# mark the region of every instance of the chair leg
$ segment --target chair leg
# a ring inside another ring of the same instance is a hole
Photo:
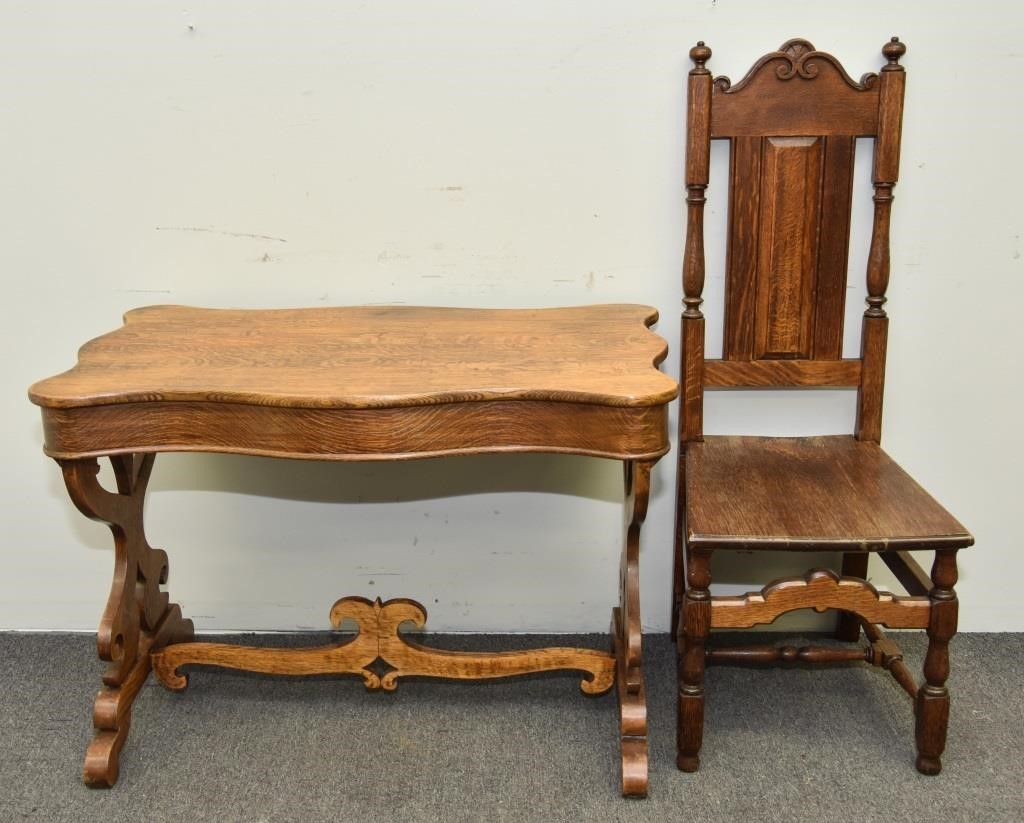
[[[677,730],[677,765],[680,770],[694,773],[699,767],[699,752],[702,744],[704,713],[705,642],[711,627],[710,563],[711,551],[686,550],[686,589],[684,593],[678,631],[678,676],[679,680]]]
[[[670,637],[673,642],[678,642],[679,638],[678,629],[680,615],[685,587],[684,582],[684,560],[685,544],[684,539],[685,519],[685,449],[681,446],[678,451],[677,470],[676,508],[675,513],[674,534],[672,610],[670,624]]]
[[[957,580],[956,549],[937,550],[931,573],[933,587],[929,595],[931,603],[930,619],[927,631],[929,644],[924,664],[924,682],[918,690],[915,705],[916,721],[917,769],[921,774],[934,775],[941,771],[941,755],[945,746],[948,724],[950,700],[946,682],[950,670],[948,648],[949,642],[956,632],[958,611],[958,602],[953,588]]]
[[[866,579],[868,570],[869,554],[865,552],[849,552],[843,554],[841,573],[844,577],[848,576]],[[854,613],[840,611],[835,635],[838,640],[848,642],[856,642],[860,639],[861,625],[860,620]]]

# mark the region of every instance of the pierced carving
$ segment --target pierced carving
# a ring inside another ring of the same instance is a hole
[[[601,694],[612,687],[615,675],[615,660],[611,654],[595,650],[571,648],[547,648],[519,652],[477,653],[433,649],[407,640],[398,630],[406,622],[422,629],[427,616],[424,606],[410,599],[374,600],[351,595],[337,601],[330,610],[331,625],[338,630],[347,617],[357,624],[357,634],[342,644],[301,649],[264,648],[215,643],[184,643],[168,646],[151,655],[155,676],[169,689],[179,691],[186,688],[188,679],[178,671],[184,665],[206,665],[279,675],[360,674],[367,689],[393,691],[399,678],[414,675],[460,679],[485,679],[564,669],[587,672],[579,687],[587,694]],[[390,669],[381,676],[370,667],[381,663]]]
[[[830,609],[838,609],[856,614],[865,620],[893,628],[926,628],[929,624],[929,599],[922,597],[900,597],[887,592],[880,592],[868,582],[854,577],[840,577],[829,569],[814,569],[802,578],[790,578],[777,581],[763,588],[760,593],[751,593],[743,596],[714,598],[712,602],[712,627],[743,628],[770,623],[786,612],[804,608],[814,608],[818,613]]]
[[[167,554],[148,545],[143,528],[144,499],[155,455],[111,455],[118,492],[106,491],[98,482],[99,465],[96,459],[59,461],[69,494],[76,507],[89,518],[108,524],[115,539],[114,581],[97,633],[98,656],[109,664],[102,678],[104,687],[96,696],[93,714],[95,734],[86,754],[83,776],[88,785],[110,787],[116,782],[119,770],[119,755],[128,734],[133,703],[150,671],[150,651],[171,642],[187,641],[193,634],[192,621],[183,619],[180,610],[159,587],[168,580]]]

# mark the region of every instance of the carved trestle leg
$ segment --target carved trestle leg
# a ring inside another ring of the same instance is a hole
[[[941,771],[941,755],[944,750],[947,733],[950,699],[946,683],[950,670],[948,646],[957,629],[958,603],[954,589],[957,580],[956,549],[937,550],[931,573],[933,587],[929,595],[931,611],[928,629],[929,644],[924,663],[924,680],[918,691],[915,704],[916,722],[917,770],[923,774],[934,775]]]
[[[117,493],[107,491],[98,482],[99,465],[96,459],[59,461],[69,494],[76,507],[89,518],[108,524],[114,536],[115,560],[112,588],[97,633],[98,656],[109,664],[102,678],[104,686],[96,696],[93,715],[95,734],[86,752],[83,779],[89,786],[110,787],[116,782],[119,769],[119,755],[128,734],[132,705],[151,669],[150,652],[172,642],[188,641],[194,635],[192,622],[182,618],[179,606],[168,602],[168,595],[159,588],[167,581],[168,569],[166,552],[148,546],[143,527],[144,499],[155,455],[115,455],[110,457],[117,483]]]
[[[683,771],[694,772],[699,768],[699,752],[702,744],[704,713],[705,644],[711,628],[711,597],[709,589],[711,581],[711,551],[688,548],[686,556],[686,577],[687,583],[677,636],[679,680],[677,733],[677,767]]]
[[[648,789],[648,731],[645,688],[642,665],[642,635],[639,590],[639,543],[641,526],[645,518],[649,501],[651,461],[627,461],[624,466],[626,497],[625,537],[620,570],[620,605],[613,610],[611,631],[617,671],[617,693],[619,702],[622,767],[622,794],[628,797],[646,797]]]

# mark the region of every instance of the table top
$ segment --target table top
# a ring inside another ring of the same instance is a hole
[[[666,403],[676,395],[676,382],[656,369],[667,353],[665,341],[647,329],[658,317],[655,308],[636,305],[599,305],[556,309],[476,309],[381,306],[271,310],[228,310],[156,305],[127,312],[123,327],[83,345],[75,368],[37,383],[30,390],[31,401],[43,407],[65,408],[163,400],[212,401],[305,408],[381,408],[496,399],[551,400],[617,406],[642,406]]]
[[[437,455],[503,451],[567,452],[628,459],[652,459],[668,450],[666,405],[677,395],[677,383],[656,368],[667,354],[667,343],[650,330],[658,312],[649,306],[618,304],[549,309],[478,309],[383,306],[265,310],[228,310],[156,305],[127,312],[123,327],[84,344],[73,369],[32,385],[28,396],[42,408],[47,453],[59,460],[130,452],[215,451],[333,460],[396,459]]]

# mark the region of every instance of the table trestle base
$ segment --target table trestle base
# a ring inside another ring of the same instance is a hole
[[[421,676],[451,679],[488,679],[558,670],[574,670],[586,672],[579,688],[586,694],[596,695],[609,691],[615,680],[615,657],[607,652],[579,648],[557,647],[498,653],[464,652],[431,648],[409,640],[398,631],[402,625],[409,623],[419,630],[425,625],[427,614],[422,605],[411,599],[371,600],[356,595],[339,599],[330,610],[331,625],[339,630],[347,618],[356,622],[357,633],[344,643],[306,648],[267,648],[218,643],[188,642],[166,646],[152,655],[154,675],[171,690],[184,690],[188,678],[178,670],[185,665],[203,665],[280,675],[356,674],[361,676],[367,689],[395,691],[400,677]],[[382,664],[389,669],[382,675],[373,669]]]

